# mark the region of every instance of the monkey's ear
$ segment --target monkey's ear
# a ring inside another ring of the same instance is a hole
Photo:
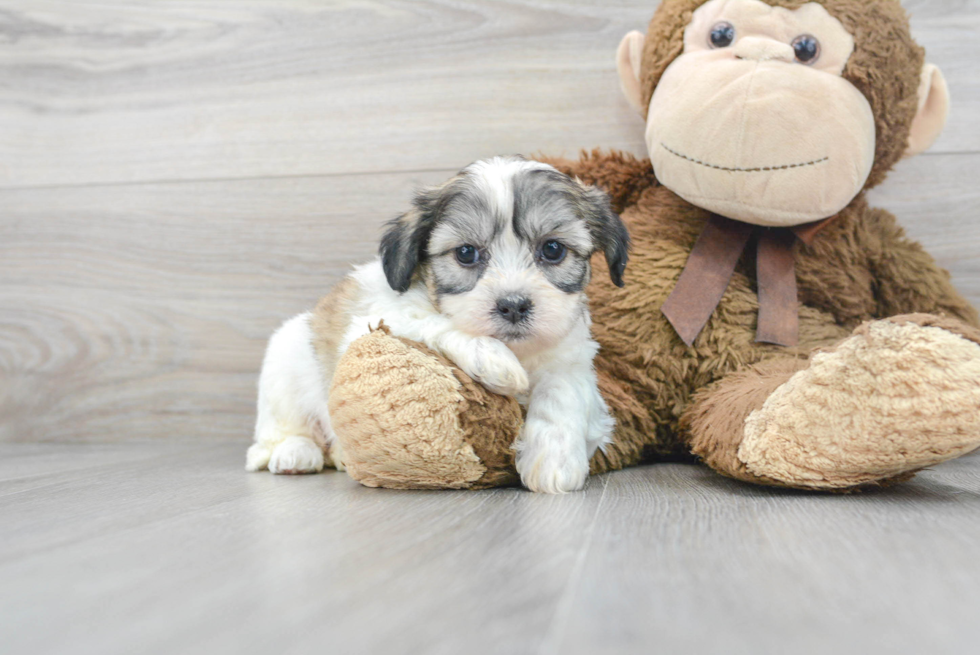
[[[427,244],[441,204],[442,188],[419,190],[413,201],[413,209],[390,221],[380,243],[379,249],[384,273],[391,288],[399,292],[404,292],[409,288],[418,265],[425,259]]]
[[[623,92],[630,105],[641,114],[645,113],[647,108],[643,106],[640,82],[640,68],[645,37],[643,33],[634,30],[625,35],[619,45],[617,53],[617,67]]]
[[[909,157],[919,154],[927,149],[935,142],[945,125],[948,113],[950,99],[947,85],[943,75],[938,67],[928,63],[923,66],[918,94],[919,103],[918,110],[911,127],[908,144],[905,156]]]
[[[584,186],[583,200],[587,223],[596,249],[603,251],[608,267],[611,279],[616,286],[623,287],[625,283],[623,276],[629,258],[630,240],[629,232],[620,217],[611,209],[609,195],[594,186]]]

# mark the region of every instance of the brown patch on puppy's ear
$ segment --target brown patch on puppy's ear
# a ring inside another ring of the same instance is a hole
[[[339,282],[318,302],[310,322],[311,329],[313,333],[312,342],[326,380],[333,375],[337,360],[337,354],[352,314],[352,307],[360,289],[358,283],[349,275]]]
[[[611,279],[616,286],[624,287],[623,275],[629,258],[630,238],[629,232],[620,217],[611,209],[609,196],[595,186],[582,186],[581,205],[594,244],[597,250],[602,250],[607,262]]]

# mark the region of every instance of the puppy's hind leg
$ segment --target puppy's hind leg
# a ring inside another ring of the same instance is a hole
[[[332,437],[330,430],[325,387],[313,347],[309,312],[288,320],[270,339],[260,376],[255,441],[246,455],[246,470],[255,471],[268,468],[272,473],[281,474],[315,473],[323,470],[325,450]]]

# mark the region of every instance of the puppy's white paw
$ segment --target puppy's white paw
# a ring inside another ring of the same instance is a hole
[[[589,474],[589,463],[583,448],[566,446],[562,438],[554,439],[545,434],[536,434],[529,440],[525,434],[525,439],[518,447],[516,467],[524,485],[533,492],[559,494],[580,490],[584,486]],[[543,430],[555,430],[554,425]]]
[[[247,449],[245,470],[251,472],[260,471],[266,469],[269,463],[272,451],[267,445],[260,443],[254,443]]]
[[[276,446],[268,463],[268,469],[275,474],[295,474],[316,473],[322,471],[324,464],[323,450],[312,440],[305,437],[291,436]]]
[[[501,395],[514,396],[527,392],[529,385],[528,375],[516,356],[502,341],[489,337],[478,337],[472,340],[472,348],[456,363],[469,375],[493,392]]]

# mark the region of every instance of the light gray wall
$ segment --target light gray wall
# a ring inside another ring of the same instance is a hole
[[[352,262],[372,256],[380,223],[404,209],[414,185],[439,181],[473,159],[502,152],[575,156],[580,148],[619,148],[643,155],[642,122],[619,95],[614,50],[625,31],[644,28],[656,4],[650,0],[467,2],[447,1],[253,2],[52,2],[0,0],[0,441],[249,437],[255,384],[265,339],[281,320],[310,306]],[[980,75],[980,1],[907,1],[917,37],[947,76],[955,101],[948,129],[931,153],[903,163],[874,199],[898,214],[911,233],[924,241],[973,301],[980,301]]]

